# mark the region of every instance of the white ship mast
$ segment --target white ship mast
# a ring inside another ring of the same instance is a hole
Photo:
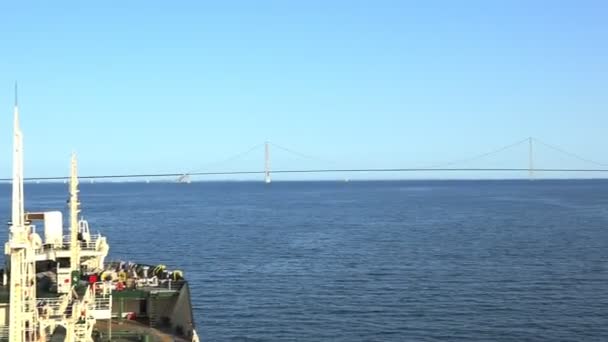
[[[79,210],[78,191],[78,180],[77,161],[76,154],[73,152],[71,160],[70,194],[70,237],[71,235],[70,244],[70,249],[71,253],[70,258],[70,266],[72,274],[72,285],[76,284],[77,277],[80,272],[80,244],[78,240],[78,216]]]
[[[12,207],[12,218],[9,234],[9,240],[5,248],[5,254],[10,255],[10,307],[9,330],[9,342],[32,341],[36,339],[37,331],[35,325],[37,321],[36,316],[36,287],[34,238],[31,225],[25,221],[23,184],[23,138],[19,123],[19,113],[17,97],[17,85],[15,85],[14,126],[13,155]]]

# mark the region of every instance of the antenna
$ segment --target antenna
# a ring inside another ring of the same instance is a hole
[[[23,147],[22,132],[20,126],[18,102],[17,101],[17,84],[15,81],[15,97],[14,120],[13,153],[13,164],[12,197],[12,218],[13,226],[21,228],[24,224],[24,210],[23,179]]]

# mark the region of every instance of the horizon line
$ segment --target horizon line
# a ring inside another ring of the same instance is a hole
[[[579,169],[557,168],[540,168],[536,169],[530,168],[368,168],[356,169],[324,169],[280,170],[270,171],[269,174],[312,173],[371,173],[376,172],[380,173],[391,172],[527,172],[531,174],[542,172],[548,172],[552,173],[559,172],[593,172],[608,173],[608,169]],[[173,173],[125,174],[103,175],[79,176],[78,179],[109,179],[132,178],[152,178],[171,177],[194,176],[225,175],[247,175],[264,174],[268,171],[220,171],[218,172]],[[62,180],[68,180],[70,176],[52,176],[48,177],[27,177],[22,180],[26,181],[39,181]],[[12,178],[0,178],[0,182],[12,181]]]

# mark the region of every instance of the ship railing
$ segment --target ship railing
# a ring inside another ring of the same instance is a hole
[[[48,244],[43,244],[43,245],[36,249],[36,253],[39,254],[43,253],[50,250],[57,249],[64,249],[63,245],[58,243],[57,244],[53,244],[47,243]]]
[[[9,341],[10,329],[11,328],[8,325],[0,327],[0,341]],[[35,328],[26,328],[21,330],[26,332],[26,337],[33,340],[32,336],[35,336],[36,330]]]
[[[94,305],[93,310],[109,310],[111,307],[111,297],[96,297],[94,303]]]
[[[153,277],[151,278],[145,278],[137,279],[136,284],[137,287],[158,287],[159,285],[158,279],[157,277]]]
[[[86,242],[84,241],[80,241],[80,244],[81,250],[85,250],[92,251],[96,250],[97,242],[99,240],[103,237],[100,233],[95,235],[91,235],[90,237],[90,241]],[[62,249],[69,249],[71,244],[71,236],[69,235],[64,235],[63,238]]]
[[[103,298],[111,296],[111,292],[115,287],[112,282],[103,282],[99,281],[101,282],[96,282],[94,285],[95,293],[95,297],[103,297]]]
[[[67,297],[47,298],[37,298],[37,305],[40,315],[45,316],[63,316],[67,308],[69,299]]]
[[[152,277],[150,278],[138,279],[136,282],[136,286],[140,288],[143,287],[147,287],[163,289],[178,291],[182,288],[185,283],[185,280],[177,280],[177,281],[170,279],[159,279],[156,277]]]
[[[163,288],[165,289],[179,291],[184,286],[185,282],[186,281],[181,280],[175,281],[171,279],[163,279],[159,281],[159,288]]]
[[[98,282],[93,285],[95,286],[90,286],[86,294],[85,295],[87,299],[88,304],[88,308],[95,319],[110,319],[111,317],[112,300],[111,291],[112,289],[109,282]]]
[[[90,287],[90,294],[92,299],[94,303],[93,308],[95,310],[102,310],[109,309],[111,304],[111,291],[112,289],[109,283],[105,282],[96,282],[93,287]]]

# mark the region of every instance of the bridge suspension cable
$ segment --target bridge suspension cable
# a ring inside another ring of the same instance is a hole
[[[206,169],[210,166],[225,164],[233,161],[243,157],[265,145],[262,143],[255,145],[248,149],[231,156],[228,158],[215,162],[209,163],[200,167],[195,170],[194,170],[185,174],[192,175],[199,172],[200,172],[205,169]]]
[[[481,159],[504,151],[522,144],[529,141],[531,138],[526,138],[515,142],[487,152],[468,158],[462,159],[436,164],[426,167],[430,169],[437,168],[443,168],[454,165],[467,163]]]
[[[586,158],[574,153],[568,151],[564,149],[554,145],[550,144],[547,143],[535,138],[531,138],[536,142],[539,143],[539,144],[554,150],[563,154],[579,160],[586,163],[595,165],[601,167],[608,167],[608,164],[599,162]]]
[[[294,150],[277,144],[272,142],[269,142],[270,145],[286,152],[299,157],[302,158],[315,161],[319,161],[321,162],[335,164],[335,162],[321,158],[316,157],[303,153]]]

